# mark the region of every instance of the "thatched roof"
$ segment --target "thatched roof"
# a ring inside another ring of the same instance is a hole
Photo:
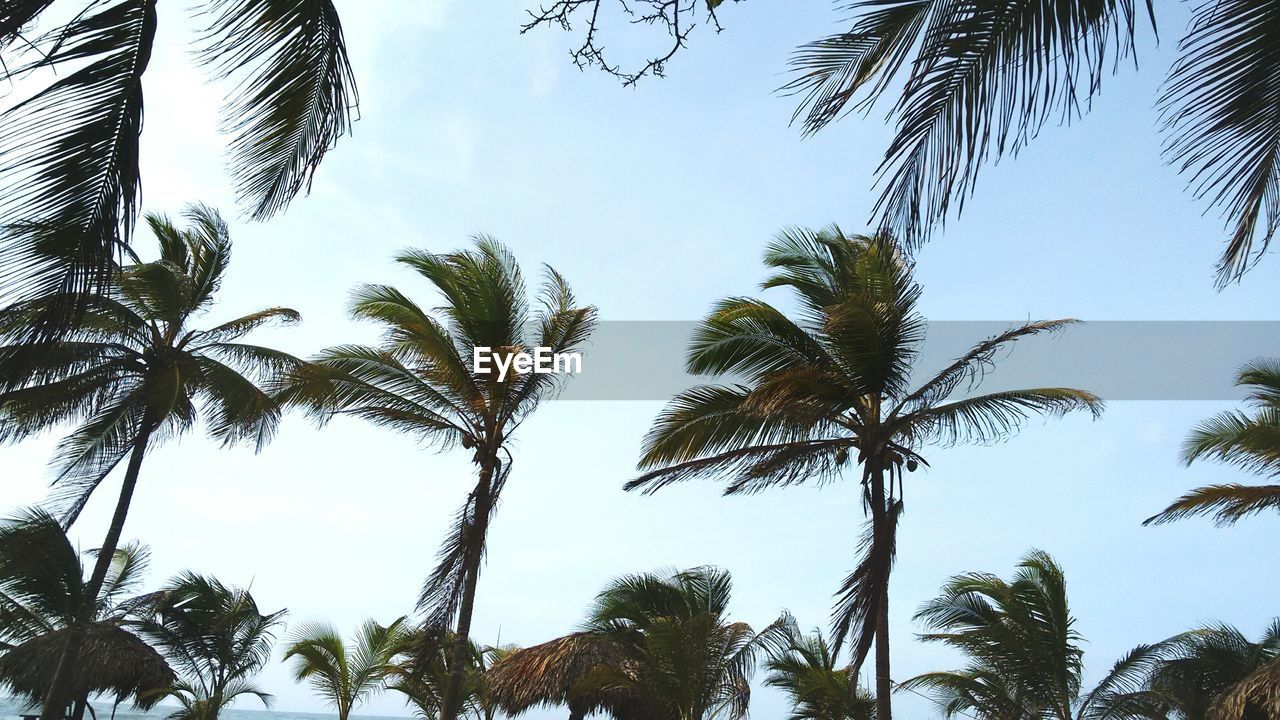
[[[159,653],[139,638],[120,627],[107,623],[96,623],[88,627],[72,696],[106,694],[114,697],[133,698],[136,707],[147,709],[158,703],[162,695],[154,691],[170,687],[176,678],[173,671]],[[7,688],[15,694],[38,703],[43,699],[52,679],[69,631],[61,628],[13,647],[0,654],[0,688]]]
[[[517,715],[537,706],[568,705],[575,717],[601,710],[612,710],[608,698],[587,696],[572,692],[574,684],[592,669],[602,666],[618,667],[626,661],[613,643],[587,633],[575,633],[539,645],[517,650],[493,665],[484,675],[484,690],[487,700],[509,715]]]
[[[1280,717],[1280,657],[1269,662],[1223,693],[1214,704],[1209,716],[1215,720],[1273,720]]]

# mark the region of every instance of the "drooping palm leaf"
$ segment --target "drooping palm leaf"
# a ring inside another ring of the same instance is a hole
[[[208,12],[213,15],[198,57],[220,77],[230,77],[239,84],[227,110],[223,128],[232,135],[233,171],[242,200],[248,204],[255,219],[265,219],[284,209],[294,197],[308,187],[325,154],[349,128],[357,97],[354,77],[349,63],[340,20],[332,0],[211,0]]]
[[[84,299],[101,293],[107,286],[113,262],[123,253],[133,226],[139,186],[138,147],[143,111],[142,76],[150,57],[156,23],[155,0],[120,0],[76,17],[68,26],[51,31],[37,42],[41,55],[26,71],[82,65],[0,116],[0,176],[7,187],[0,208],[5,221],[0,233],[0,284],[6,288],[0,303],[55,294],[62,301],[50,304],[32,329],[42,339],[63,328],[84,306]],[[42,8],[24,4],[8,22],[28,20]]]

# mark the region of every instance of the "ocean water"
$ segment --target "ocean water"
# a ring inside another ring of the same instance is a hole
[[[336,720],[336,713],[311,713],[231,708],[220,713],[221,720]],[[157,706],[146,712],[141,712],[123,703],[116,711],[115,720],[164,720],[177,706],[162,704]],[[30,709],[21,701],[10,698],[0,698],[0,720],[16,720],[22,714],[38,713],[38,709]],[[91,702],[99,720],[110,720],[112,709],[111,703]],[[354,714],[350,717],[362,720],[405,720],[405,717],[394,717]],[[86,711],[85,720],[92,720],[92,716]]]

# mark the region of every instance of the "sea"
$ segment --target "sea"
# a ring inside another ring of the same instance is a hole
[[[336,720],[336,713],[313,713],[229,708],[220,713],[220,720]],[[178,708],[173,705],[160,704],[146,712],[141,712],[123,703],[115,712],[115,720],[164,720]],[[11,698],[0,698],[0,720],[17,720],[23,714],[38,714],[39,710],[30,708],[22,701]],[[99,720],[110,720],[112,712],[112,703],[91,702]],[[351,720],[407,720],[404,716],[397,717],[353,714]],[[85,720],[92,720],[92,716],[86,712]]]

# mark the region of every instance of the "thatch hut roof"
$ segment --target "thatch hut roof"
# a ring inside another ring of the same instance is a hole
[[[618,667],[626,662],[617,647],[605,640],[588,633],[575,633],[539,645],[517,650],[493,665],[484,675],[484,691],[487,699],[508,715],[517,715],[537,706],[568,705],[575,717],[601,710],[610,710],[608,699],[603,697],[585,697],[580,693],[572,693],[573,686],[587,673],[598,666]]]
[[[72,696],[105,694],[122,698],[132,698],[139,709],[149,709],[162,699],[157,691],[170,687],[175,679],[174,672],[158,652],[135,635],[111,623],[94,623],[87,630]],[[0,656],[0,688],[7,688],[15,694],[38,703],[43,699],[52,679],[69,631],[61,628],[5,650]]]
[[[1270,661],[1230,688],[1219,697],[1208,715],[1215,720],[1273,720],[1280,717],[1280,657]]]

